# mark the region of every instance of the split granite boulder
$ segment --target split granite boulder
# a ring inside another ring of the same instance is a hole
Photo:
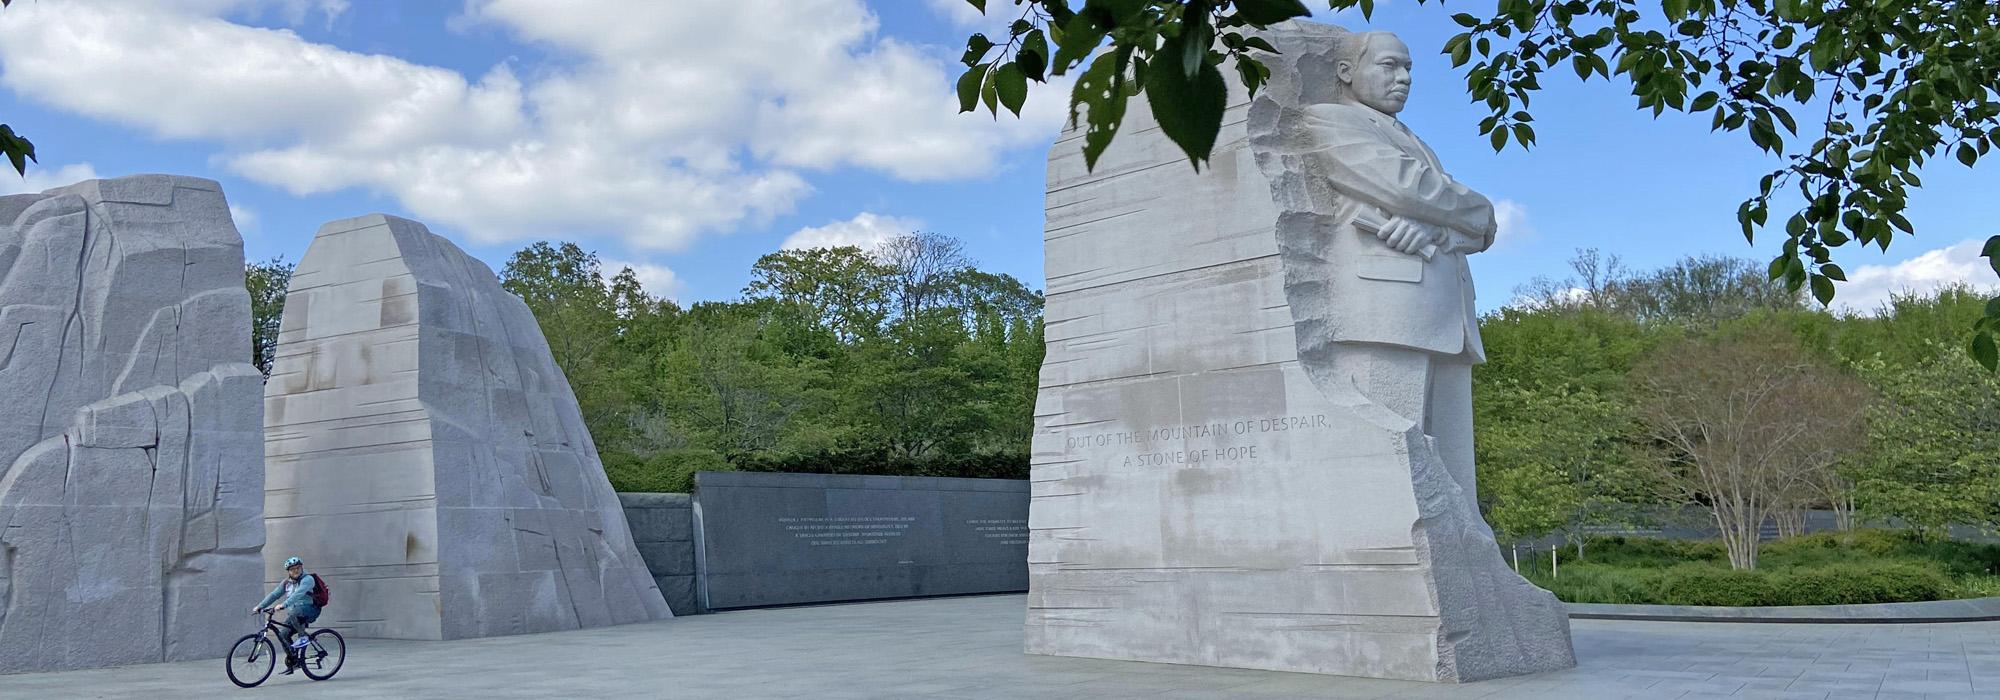
[[[669,618],[671,614],[642,560],[573,397],[528,306],[502,288],[490,268],[416,222],[380,214],[323,225],[292,276],[266,398],[268,467],[266,577],[275,583],[283,557],[298,556],[340,590],[320,622],[367,638],[452,639],[573,629]]]
[[[243,612],[260,596],[263,490],[261,375],[250,363],[250,304],[245,288],[242,243],[217,182],[193,178],[152,175],[85,182],[37,194],[0,197],[0,403],[0,650],[0,673],[220,657],[248,622]]]

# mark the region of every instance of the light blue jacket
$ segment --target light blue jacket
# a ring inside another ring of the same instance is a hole
[[[291,595],[284,601],[283,606],[293,611],[295,616],[306,620],[316,619],[321,611],[314,603],[311,593],[316,586],[316,579],[311,573],[304,573],[295,586]],[[285,582],[281,581],[259,604],[259,608],[269,607],[284,594]]]

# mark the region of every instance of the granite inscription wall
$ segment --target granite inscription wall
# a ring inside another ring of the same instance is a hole
[[[695,500],[699,569],[697,592],[709,609],[1026,590],[1028,484],[1020,480],[726,472],[699,472]]]

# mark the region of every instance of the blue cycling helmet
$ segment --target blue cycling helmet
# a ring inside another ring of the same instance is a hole
[[[302,560],[297,557],[289,557],[284,563],[284,568],[288,569],[295,566],[302,566]]]

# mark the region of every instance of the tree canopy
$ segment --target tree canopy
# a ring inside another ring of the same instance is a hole
[[[1783,244],[1766,269],[1769,276],[1829,304],[1845,275],[1832,250],[1854,243],[1887,249],[1895,238],[1916,233],[1905,213],[1910,189],[1922,185],[1917,170],[1932,158],[1947,154],[1969,168],[2000,144],[2000,3],[1951,0],[1500,0],[1489,13],[1450,15],[1463,30],[1441,49],[1465,75],[1468,94],[1491,112],[1477,124],[1496,150],[1536,143],[1531,102],[1546,72],[1609,80],[1628,85],[1639,109],[1707,115],[1716,131],[1742,134],[1753,147],[1783,159],[1737,209],[1743,235],[1753,242],[1778,207]],[[1070,98],[1071,122],[1085,131],[1082,148],[1089,166],[1114,141],[1130,98],[1143,93],[1162,130],[1199,169],[1215,145],[1226,108],[1226,71],[1254,95],[1270,75],[1257,57],[1276,50],[1255,31],[1311,12],[1302,0],[1081,0],[1019,0],[1020,15],[1003,37],[970,36],[962,60],[968,69],[956,84],[962,111],[1005,108],[1019,115],[1027,84],[1081,69]],[[2000,296],[1973,322],[1970,352],[1988,370],[2000,370]],[[1374,0],[1327,0],[1328,9],[1372,12]],[[2000,275],[2000,234],[1989,238],[1982,253]],[[985,13],[989,0],[966,0]]]
[[[692,470],[730,467],[976,476],[1025,476],[1037,372],[1042,358],[1041,294],[1010,276],[978,270],[952,237],[919,232],[892,239],[876,250],[847,247],[776,251],[757,260],[741,299],[684,306],[650,296],[629,269],[608,276],[595,255],[572,243],[537,243],[515,253],[500,273],[504,286],[527,301],[573,389],[608,470],[621,488],[685,490]]]

